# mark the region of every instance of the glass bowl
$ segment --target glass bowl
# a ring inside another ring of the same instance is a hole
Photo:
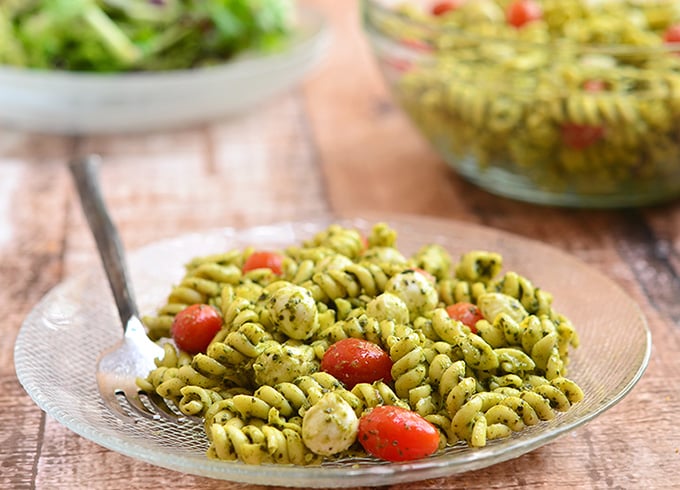
[[[497,230],[459,222],[419,216],[366,214],[360,217],[332,216],[239,229],[227,228],[186,235],[150,244],[130,254],[130,271],[141,313],[151,314],[166,300],[168,287],[183,277],[184,266],[191,258],[251,246],[273,250],[306,240],[333,223],[368,233],[375,222],[384,221],[398,233],[398,248],[410,256],[426,243],[440,243],[454,258],[469,250],[491,250],[502,254],[504,270],[517,272],[553,294],[555,308],[570,318],[579,333],[580,345],[570,356],[569,375],[584,391],[585,399],[556,417],[476,449],[460,443],[425,459],[390,464],[366,456],[327,462],[320,466],[254,465],[209,459],[206,455],[208,442],[201,422],[173,422],[140,417],[124,419],[106,405],[97,388],[96,369],[99,354],[119,341],[122,330],[104,273],[98,268],[89,268],[59,284],[38,303],[25,320],[16,339],[14,358],[17,378],[34,401],[53,418],[76,433],[121,454],[179,472],[244,483],[312,488],[379,486],[443,477],[484,467],[518,457],[548,443],[605,413],[629,393],[643,374],[650,359],[652,338],[645,318],[637,304],[614,282],[578,259],[542,243]]]
[[[604,2],[535,0],[540,17],[522,25],[523,18],[510,13],[510,5],[528,1],[490,0],[438,2],[463,5],[436,16],[433,2],[400,2],[381,0],[361,0],[364,29],[393,96],[417,128],[450,166],[466,179],[494,193],[529,202],[575,207],[625,207],[658,203],[680,196],[680,48],[672,27],[680,24],[680,8],[678,2]]]
[[[218,65],[192,69],[129,73],[98,73],[39,70],[0,66],[0,126],[18,130],[71,135],[75,134],[124,133],[180,128],[238,114],[288,89],[301,80],[322,58],[329,43],[329,30],[326,21],[320,13],[308,8],[300,8],[297,12],[296,24],[290,41],[284,50],[265,54],[245,52],[232,60]]]

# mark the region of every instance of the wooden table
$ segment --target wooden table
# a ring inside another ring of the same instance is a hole
[[[65,164],[74,154],[89,151],[100,153],[106,161],[101,170],[104,192],[127,247],[132,249],[165,237],[213,227],[240,226],[295,219],[322,212],[358,213],[364,211],[417,213],[490,226],[549,243],[582,259],[617,282],[643,308],[655,340],[649,369],[636,387],[623,401],[597,419],[550,444],[514,460],[466,474],[393,488],[470,489],[509,488],[680,488],[680,291],[680,205],[676,203],[638,210],[618,211],[567,210],[529,205],[493,196],[467,183],[451,172],[409,125],[391,101],[361,33],[355,3],[319,0],[312,2],[328,14],[334,32],[329,56],[304,84],[257,107],[242,117],[167,133],[71,138],[0,130],[0,312],[3,334],[0,344],[0,463],[0,487],[10,489],[93,489],[162,488],[231,489],[260,488],[175,473],[113,453],[69,431],[37,408],[15,379],[12,346],[23,319],[42,295],[70,274],[99,264],[94,245],[81,213]]]

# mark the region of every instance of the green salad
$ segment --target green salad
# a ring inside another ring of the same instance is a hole
[[[3,0],[0,4],[0,64],[27,68],[93,72],[119,72],[185,69],[221,63],[249,50],[267,52],[280,49],[289,37],[293,18],[293,0]]]

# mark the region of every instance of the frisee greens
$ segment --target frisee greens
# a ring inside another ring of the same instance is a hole
[[[192,68],[220,63],[248,50],[267,52],[282,48],[292,29],[293,7],[292,0],[0,0],[0,64],[39,69],[96,72],[154,71]]]

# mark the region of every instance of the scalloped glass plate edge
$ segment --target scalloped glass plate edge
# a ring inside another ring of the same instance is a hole
[[[595,418],[623,399],[643,375],[651,353],[651,334],[641,310],[613,281],[571,255],[536,241],[482,226],[429,217],[364,213],[360,217],[322,216],[307,220],[242,228],[224,228],[172,238],[153,243],[128,254],[135,287],[156,284],[156,291],[138,296],[141,311],[147,311],[159,302],[158,291],[167,291],[170,282],[156,283],[162,279],[149,269],[149,261],[159,257],[192,257],[197,247],[209,249],[219,244],[229,247],[260,243],[281,246],[307,237],[333,222],[365,229],[378,220],[387,222],[399,232],[398,246],[408,241],[407,249],[431,242],[439,242],[453,252],[483,247],[500,252],[510,265],[524,268],[538,259],[552,261],[553,275],[561,270],[577,271],[625,306],[625,315],[632,316],[635,338],[631,345],[632,352],[625,352],[621,357],[625,374],[615,388],[596,385],[597,403],[579,412],[577,405],[551,422],[545,422],[480,449],[454,448],[440,455],[408,463],[388,463],[366,460],[346,462],[339,466],[303,467],[273,465],[251,466],[239,463],[212,461],[199,452],[183,454],[167,453],[141,439],[118,420],[105,427],[98,417],[91,418],[80,413],[84,399],[66,396],[58,401],[50,390],[68,378],[78,386],[70,391],[83,390],[82,398],[93,395],[90,410],[109,411],[99,397],[94,380],[94,366],[99,351],[115,342],[118,330],[103,332],[96,352],[76,353],[76,360],[64,367],[53,361],[36,347],[35,338],[61,338],[70,332],[85,307],[69,297],[75,294],[92,294],[97,306],[96,315],[102,324],[117,322],[113,302],[102,272],[76,274],[52,289],[27,316],[18,334],[15,346],[15,368],[20,383],[39,407],[73,432],[114,451],[155,465],[186,473],[245,483],[303,487],[343,487],[396,484],[446,476],[485,467],[520,456],[541,446]],[[580,384],[579,371],[589,372],[588,365],[581,362],[579,353],[592,347],[584,343],[574,353],[570,375]],[[581,322],[574,322],[581,337],[602,336],[601,329],[589,328]],[[550,279],[550,272],[533,274],[529,271],[517,270],[531,279],[536,275]],[[174,274],[181,270],[182,263],[176,263]],[[548,283],[559,284],[560,280],[554,278]],[[596,371],[590,378],[597,379],[600,375]],[[563,311],[567,316],[578,311]],[[46,379],[46,372],[55,379]],[[561,297],[555,293],[555,303]],[[590,358],[586,351],[581,357]]]

